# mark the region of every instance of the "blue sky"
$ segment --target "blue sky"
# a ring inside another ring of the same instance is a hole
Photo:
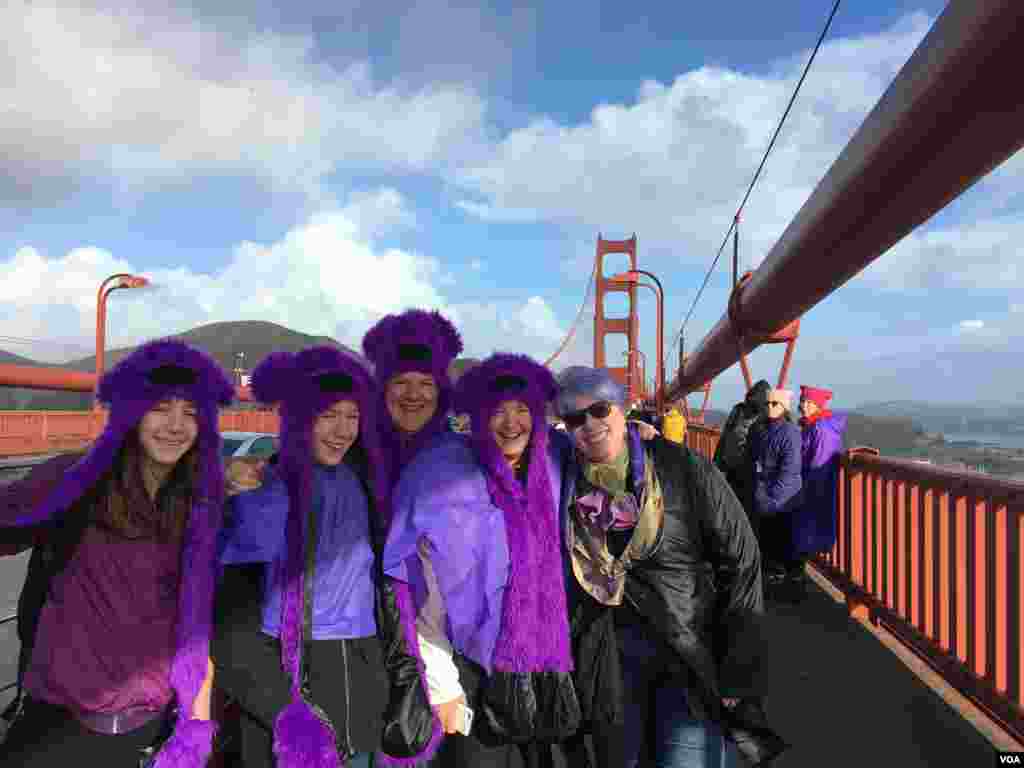
[[[546,358],[569,330],[584,294],[597,236],[638,236],[641,266],[659,273],[667,290],[667,326],[678,329],[832,4],[797,0],[773,4],[596,3],[461,5],[438,2],[296,2],[282,9],[267,1],[165,6],[156,2],[59,4],[17,1],[0,10],[0,33],[7,56],[0,68],[0,85],[13,95],[3,113],[7,136],[0,141],[0,336],[41,340],[6,348],[44,360],[90,352],[96,285],[109,273],[123,270],[149,275],[159,288],[111,298],[109,342],[120,345],[218,320],[264,319],[353,343],[380,314],[414,305],[440,307],[458,320],[471,356],[510,348]],[[833,387],[840,407],[880,399],[1020,401],[1022,295],[1015,248],[1024,202],[1024,166],[1020,154],[807,315],[793,367],[794,382]],[[942,2],[844,3],[743,219],[741,258],[746,267],[758,264],[943,8]],[[724,259],[686,329],[691,348],[724,311],[728,280]],[[735,368],[716,381],[712,403],[725,408],[742,394]],[[773,378],[782,355],[779,346],[754,353],[755,374]],[[642,300],[641,326],[647,358],[654,358],[654,301]],[[585,362],[590,336],[583,328],[565,357]]]

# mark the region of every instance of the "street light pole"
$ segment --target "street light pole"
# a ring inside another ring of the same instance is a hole
[[[118,273],[107,278],[101,283],[97,295],[96,346],[95,363],[97,385],[104,372],[106,301],[107,296],[116,289],[140,288],[149,285],[149,281],[145,277],[137,276],[126,273]],[[99,408],[99,401],[94,399],[94,408]]]

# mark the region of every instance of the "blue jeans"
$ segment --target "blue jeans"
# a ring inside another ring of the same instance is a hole
[[[625,714],[624,733],[625,768],[648,766],[655,768],[736,768],[739,764],[735,745],[726,739],[717,723],[694,719],[686,700],[686,682],[669,648],[652,638],[651,631],[641,625],[617,629],[624,687]]]
[[[372,768],[375,763],[373,753],[367,752],[362,753],[358,753],[350,758],[346,764],[346,768]]]

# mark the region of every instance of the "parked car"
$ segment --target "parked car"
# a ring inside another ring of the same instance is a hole
[[[263,457],[268,457],[277,452],[278,448],[277,436],[269,433],[255,432],[239,432],[230,431],[221,433],[223,443],[222,458],[233,458],[250,456]]]

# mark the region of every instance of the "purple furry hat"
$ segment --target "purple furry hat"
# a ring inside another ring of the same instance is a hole
[[[413,309],[400,314],[385,316],[365,334],[362,344],[364,354],[372,363],[381,389],[379,401],[381,407],[380,430],[383,448],[392,461],[391,472],[393,478],[397,478],[398,473],[429,439],[446,428],[448,411],[451,405],[451,383],[448,373],[449,365],[463,349],[461,337],[453,324],[439,313]],[[393,377],[407,372],[417,372],[432,375],[439,392],[437,410],[432,418],[411,441],[403,441],[388,414],[385,403],[387,382]]]
[[[177,647],[169,678],[177,697],[178,717],[174,732],[156,758],[157,768],[202,768],[211,752],[216,723],[190,718],[191,708],[206,675],[215,577],[215,542],[220,528],[224,494],[224,482],[217,408],[231,403],[235,390],[221,367],[206,354],[176,339],[152,341],[136,349],[99,380],[96,397],[110,409],[107,425],[88,453],[66,472],[60,485],[29,515],[18,521],[19,526],[60,517],[111,469],[126,437],[156,403],[174,396],[190,400],[197,408],[199,472],[193,491],[193,501],[181,554],[182,576],[178,599]]]
[[[525,356],[497,353],[461,376],[455,394],[456,409],[470,414],[472,421],[472,442],[487,479],[488,488],[496,505],[503,511],[507,530],[510,564],[509,585],[504,598],[501,628],[494,652],[493,665],[496,670],[511,672],[571,671],[572,665],[557,509],[548,467],[546,404],[557,395],[557,383],[549,370]],[[522,486],[498,447],[488,423],[501,401],[520,400],[530,409],[532,429],[529,445],[526,487]]]
[[[377,384],[367,362],[353,353],[330,346],[310,347],[296,354],[284,352],[270,354],[253,371],[251,383],[253,393],[261,402],[280,404],[281,430],[280,470],[289,494],[281,626],[282,665],[292,681],[292,701],[277,718],[274,729],[274,750],[279,768],[332,768],[341,764],[333,728],[324,715],[306,700],[302,688],[301,662],[304,607],[304,575],[309,511],[312,505],[313,463],[312,429],[316,416],[338,401],[352,400],[360,410],[359,442],[367,456],[374,507],[378,510],[389,510],[387,471],[379,445],[379,433],[375,417]]]

